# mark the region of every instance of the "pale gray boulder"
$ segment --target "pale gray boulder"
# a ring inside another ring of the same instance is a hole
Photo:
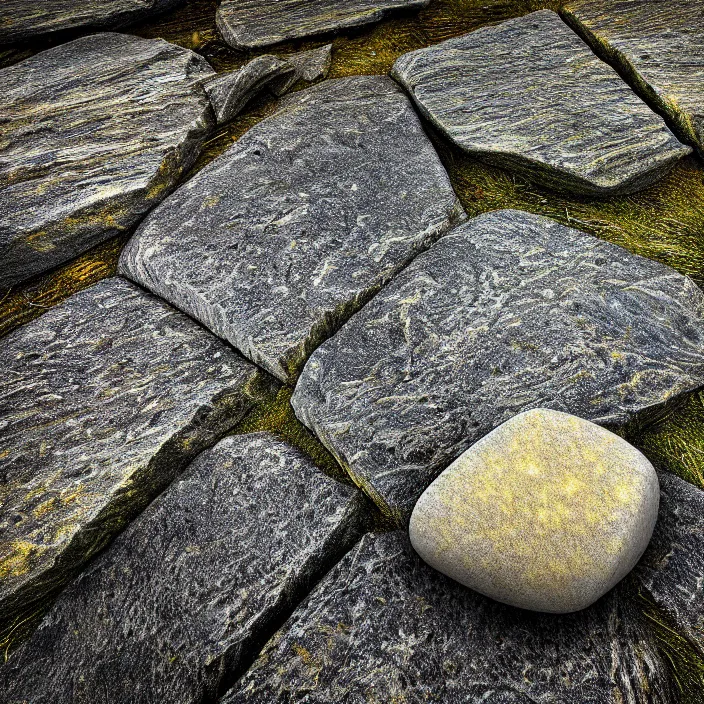
[[[465,216],[443,166],[405,94],[389,78],[369,76],[328,81],[286,97],[279,112],[257,124],[222,155],[191,179],[148,217],[125,248],[118,267],[122,273],[182,309],[281,380],[293,381],[310,353],[419,253]]]
[[[322,474],[305,455],[265,433],[225,438],[213,449],[202,453],[184,475],[163,494],[63,594],[31,638],[0,669],[0,687],[5,702],[112,704],[195,704],[214,700],[222,683],[237,674],[273,629],[359,537],[364,518],[363,497],[358,490],[338,483]]]
[[[538,407],[563,411],[606,426],[620,426],[642,411],[704,384],[704,295],[690,279],[661,264],[631,254],[621,248],[548,219],[518,211],[499,211],[479,216],[445,236],[409,266],[331,338],[314,351],[300,377],[292,401],[297,417],[316,433],[356,481],[386,513],[405,526],[416,500],[434,478],[477,440],[519,412]]]
[[[651,185],[692,150],[679,142],[660,118],[636,95],[611,67],[597,58],[588,47],[554,12],[543,10],[406,54],[397,61],[391,74],[404,85],[425,116],[460,149],[489,162],[513,170],[554,189],[597,195],[630,193]]]
[[[0,71],[2,141],[0,145],[0,288],[4,288],[62,263],[134,225],[152,207],[163,199],[195,160],[214,123],[212,109],[201,82],[215,73],[205,59],[190,51],[161,40],[150,40],[122,34],[105,33],[85,37],[53,48]],[[33,2],[35,9],[44,4]]]
[[[238,422],[273,387],[264,374],[182,313],[123,279],[111,278],[87,289],[5,337],[0,348],[0,526],[0,628],[32,612],[110,539],[185,467],[192,458]]]

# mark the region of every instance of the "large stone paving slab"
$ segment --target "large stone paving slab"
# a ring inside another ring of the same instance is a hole
[[[404,85],[429,120],[463,150],[492,163],[523,173],[551,188],[600,195],[634,192],[658,180],[691,149],[678,142],[661,117],[655,114],[606,63],[600,61],[576,34],[554,12],[544,10],[407,54],[398,60],[391,74]]]
[[[319,579],[358,539],[363,523],[363,497],[359,491],[326,477],[298,451],[264,433],[226,438],[210,451],[201,454],[185,474],[118,538],[108,551],[68,588],[31,639],[0,670],[0,687],[9,702],[135,703],[186,704],[213,701],[222,680],[236,673],[240,665]]]
[[[217,11],[217,25],[226,42],[235,48],[247,49],[272,45],[283,41],[351,28],[379,21],[388,13],[394,10],[421,8],[427,6],[431,0],[276,0],[272,1],[252,0],[223,0]]]
[[[150,208],[163,199],[195,160],[214,122],[210,102],[199,82],[215,73],[206,61],[197,54],[160,40],[149,40],[121,34],[106,33],[85,37],[43,52],[0,72],[0,123],[3,127],[0,148],[0,289],[62,263],[102,241],[133,226]]]
[[[638,624],[630,604],[613,592],[588,610],[567,616],[533,614],[501,605],[459,585],[428,567],[414,554],[405,534],[397,533],[376,537],[366,536],[326,578],[267,645],[252,668],[224,699],[222,704],[364,702],[419,702],[463,704],[623,704],[676,702],[669,687],[666,670],[648,634]]]
[[[704,295],[692,281],[661,264],[633,255],[616,246],[541,217],[517,211],[500,211],[477,217],[446,236],[415,261],[310,357],[291,399],[298,417],[314,432],[385,512],[404,524],[418,496],[447,465],[481,437],[520,411],[541,407],[567,412],[598,423],[619,426],[638,412],[704,383]]]
[[[386,77],[359,77],[326,82],[289,96],[279,112],[255,126],[227,151],[176,192],[147,218],[122,253],[120,271],[191,315],[281,380],[293,380],[310,352],[420,252],[464,216],[445,171],[406,96]]]
[[[260,371],[182,313],[123,279],[113,278],[89,288],[4,338],[0,347],[0,555],[0,613],[4,622],[29,609],[71,576],[72,571],[97,551],[198,453],[240,420],[270,386]]]
[[[563,8],[564,16],[586,39],[597,51],[620,69],[639,93],[667,117],[681,138],[696,146],[704,157],[704,7],[699,0],[669,0],[657,2],[647,2],[643,0],[569,0]]]

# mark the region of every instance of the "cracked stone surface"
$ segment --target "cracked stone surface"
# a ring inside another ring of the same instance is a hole
[[[30,640],[15,653],[0,671],[0,683],[10,701],[96,703],[139,702],[193,704],[215,697],[222,680],[237,671],[241,658],[264,640],[272,628],[359,538],[363,516],[362,494],[325,476],[301,453],[266,433],[228,437],[206,452],[117,539],[114,544],[67,589]]]
[[[3,126],[0,156],[0,286],[4,288],[60,264],[134,225],[147,211],[166,196],[197,157],[214,121],[211,106],[200,82],[215,73],[203,57],[168,42],[103,32],[46,50],[0,72],[0,122]]]
[[[396,63],[391,74],[403,84],[427,118],[461,149],[484,160],[513,170],[556,190],[568,190],[586,194],[609,195],[634,192],[658,180],[692,150],[679,142],[660,118],[628,86],[611,67],[597,58],[582,40],[553,12],[544,10],[404,55]]]
[[[182,4],[185,0],[97,0],[16,0],[3,0],[0,6],[0,43],[18,42],[40,35],[81,28],[119,28]]]
[[[379,21],[391,11],[426,7],[431,0],[276,0],[272,2],[263,2],[259,0],[223,0],[217,11],[217,26],[227,43],[238,50],[269,46],[284,41],[361,26]]]
[[[620,426],[636,413],[704,383],[704,293],[688,278],[663,265],[628,253],[623,249],[543,217],[509,210],[484,214],[455,229],[422,254],[330,339],[313,352],[300,377],[291,402],[299,419],[312,429],[380,508],[404,526],[417,499],[435,477],[472,444],[517,413],[540,406],[566,412],[600,424]]]
[[[369,534],[337,565],[267,645],[251,668],[223,700],[221,704],[364,702],[391,701],[466,704],[485,702],[492,704],[578,704],[667,703],[676,701],[668,685],[667,671],[650,636],[639,623],[631,603],[614,591],[589,610],[565,616],[533,614],[499,604],[459,585],[425,565],[412,550],[405,534],[398,532],[375,537]]]
[[[4,338],[0,350],[0,430],[0,614],[8,621],[40,601],[109,541],[117,531],[180,472],[192,458],[240,420],[271,386],[260,371],[182,313],[123,279],[112,278],[91,287]]]
[[[412,106],[399,87],[385,77],[360,77],[328,81],[286,97],[280,110],[248,131],[241,139],[152,212],[127,245],[120,260],[120,271],[198,320],[282,381],[295,379],[308,354],[420,252],[465,216],[447,175]]]
[[[278,83],[271,88],[276,95],[283,95],[297,82],[301,80],[311,82],[327,77],[332,64],[332,44],[328,44],[322,47],[285,56],[285,60],[295,68],[294,73],[286,80]]]
[[[687,142],[696,146],[700,154],[704,157],[704,11],[700,0],[668,0],[664,2],[645,2],[641,0],[568,0],[563,9],[566,19],[582,34],[598,53],[617,66],[640,93],[663,114],[667,115],[676,132]]]

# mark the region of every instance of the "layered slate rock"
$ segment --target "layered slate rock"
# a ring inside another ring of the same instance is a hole
[[[271,88],[276,95],[282,95],[299,81],[313,82],[327,77],[332,64],[332,44],[328,44],[319,48],[300,52],[286,56],[285,60],[294,67],[294,73],[284,81],[280,81]]]
[[[388,13],[395,10],[421,8],[427,6],[431,0],[276,0],[272,2],[263,2],[259,0],[223,0],[217,11],[217,25],[227,44],[238,49],[247,49],[269,46],[283,41],[352,28],[379,21]]]
[[[4,125],[0,153],[0,286],[5,287],[64,262],[104,240],[133,226],[149,209],[167,195],[183,173],[194,162],[214,121],[210,104],[200,82],[214,73],[209,64],[195,53],[160,40],[149,40],[121,34],[107,33],[85,37],[49,50],[0,71],[0,124]]]
[[[599,423],[618,427],[638,412],[701,385],[704,379],[704,296],[692,281],[661,264],[633,255],[616,246],[544,218],[517,211],[499,211],[477,217],[446,236],[418,258],[309,358],[291,401],[299,418],[310,427],[382,509],[403,525],[418,497],[437,475],[472,444],[517,413],[539,407],[562,411]]]
[[[103,546],[199,452],[239,421],[271,385],[255,367],[182,313],[123,279],[113,278],[89,288],[4,338],[0,351],[0,429],[0,612],[7,621],[35,606]]]
[[[563,9],[564,16],[591,45],[597,53],[619,68],[636,90],[661,113],[665,115],[680,138],[693,145],[704,155],[704,12],[699,0],[668,0],[664,2],[644,2],[640,0],[568,0]]]
[[[667,681],[666,670],[648,634],[638,624],[627,601],[613,593],[589,610],[567,616],[539,615],[507,607],[471,591],[429,568],[412,552],[406,535],[395,533],[378,537],[366,536],[326,578],[267,645],[255,664],[223,700],[224,704],[288,702],[324,703],[331,702],[434,702],[512,704],[619,704],[623,702],[662,703],[675,701]]]
[[[0,44],[16,42],[40,35],[81,28],[119,28],[181,4],[186,0],[109,0],[40,0],[4,0],[0,6]]]
[[[487,161],[521,173],[552,188],[599,195],[634,192],[658,180],[691,150],[678,142],[660,117],[636,96],[613,69],[599,59],[553,12],[544,10],[404,55],[396,63],[391,74],[404,85],[428,119],[464,151]]]
[[[198,457],[186,474],[152,504],[105,553],[68,588],[30,640],[22,646],[0,671],[0,681],[8,701],[57,702],[151,702],[183,704],[213,701],[222,679],[232,676],[254,647],[260,646],[272,628],[358,538],[362,519],[361,493],[326,477],[296,450],[266,434],[229,437]]]
[[[358,77],[325,82],[287,97],[280,111],[255,126],[227,151],[176,192],[146,219],[121,255],[120,271],[190,314],[281,380],[293,380],[310,352],[422,250],[464,216],[446,173],[408,100],[394,83],[385,77]]]

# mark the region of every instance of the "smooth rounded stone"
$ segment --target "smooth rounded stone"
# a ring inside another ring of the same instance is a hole
[[[216,15],[217,26],[226,42],[235,49],[249,49],[268,46],[289,40],[356,27],[380,21],[388,13],[395,10],[416,9],[428,6],[429,0],[224,0],[220,4]]]
[[[571,415],[545,409],[536,409],[521,413],[494,430],[455,460],[422,494],[411,515],[409,530],[412,546],[427,563],[466,586],[499,601],[525,609],[554,613],[568,613],[586,608],[610,590],[633,569],[649,543],[658,514],[659,486],[655,469],[641,453],[618,436],[594,424]]]
[[[184,310],[282,381],[294,380],[308,355],[398,272],[464,216],[445,170],[404,92],[388,78],[368,76],[328,81],[286,97],[280,110],[251,129],[229,149],[178,190],[147,218],[124,249],[119,266],[120,272]]]
[[[224,698],[221,704],[327,704],[331,702],[421,702],[463,704],[669,704],[677,701],[665,664],[650,633],[643,628],[631,603],[617,589],[587,611],[561,616],[531,613],[508,607],[469,590],[428,567],[414,554],[405,534],[399,532],[377,536],[367,535],[330,573],[269,642],[251,668]]]
[[[568,28],[554,12],[544,10],[401,56],[391,74],[403,84],[427,118],[462,150],[487,161],[521,173],[553,189],[596,195],[629,194],[652,184],[692,150],[679,142],[663,122],[623,81],[613,69],[598,59],[573,31]]]
[[[75,295],[4,338],[0,347],[0,542],[0,627],[36,610],[39,603],[103,546],[201,451],[239,421],[273,386],[255,367],[179,311],[123,279],[113,277]]]
[[[62,263],[134,225],[152,207],[162,200],[196,159],[215,121],[210,103],[200,83],[215,72],[199,55],[161,40],[149,40],[121,34],[105,33],[85,37],[53,48],[0,71],[0,123],[3,131],[0,149],[0,287],[4,288]]]
[[[355,316],[309,357],[291,400],[298,418],[317,435],[386,515],[405,526],[417,499],[437,475],[480,438],[521,411],[539,407],[567,412],[605,426],[621,426],[643,409],[651,408],[704,383],[704,295],[692,281],[664,265],[631,254],[621,248],[543,217],[517,211],[498,211],[479,216],[452,231],[416,259]]]
[[[332,44],[328,44],[319,48],[284,56],[285,60],[294,67],[295,71],[290,77],[276,83],[272,88],[275,95],[283,95],[300,80],[311,82],[326,78],[332,65]]]
[[[640,95],[669,120],[673,129],[684,142],[694,145],[704,157],[704,13],[700,0],[671,0],[656,2],[646,2],[642,0],[568,0],[562,7],[563,16],[586,40],[596,52],[618,68]]]
[[[363,498],[357,490],[326,477],[303,454],[266,433],[227,438],[199,456],[185,474],[163,494],[63,594],[31,638],[0,669],[0,687],[6,702],[112,704],[122,703],[197,704],[215,699],[221,683],[236,676],[251,653],[256,653],[278,622],[282,621],[311,588],[359,538],[363,522]]]
[[[3,0],[0,4],[0,43],[10,43],[28,39],[40,35],[81,28],[119,28],[183,4],[184,0],[105,0]]]

